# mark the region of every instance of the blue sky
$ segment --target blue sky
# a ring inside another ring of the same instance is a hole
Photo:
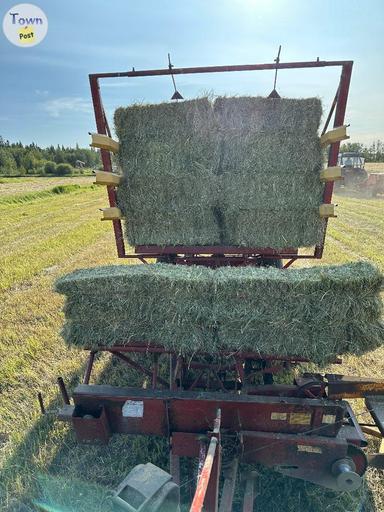
[[[0,38],[0,134],[11,141],[34,142],[42,146],[57,144],[86,146],[89,142],[88,132],[95,129],[88,82],[88,73],[163,67],[167,66],[167,52],[171,53],[173,63],[179,67],[272,62],[279,44],[282,44],[281,61],[350,59],[355,61],[346,120],[350,125],[351,140],[369,143],[378,138],[384,139],[384,106],[383,95],[384,73],[384,2],[380,0],[357,1],[349,0],[179,0],[36,0],[35,4],[43,9],[49,20],[48,34],[44,41],[35,47],[23,48],[12,46],[1,31]],[[268,94],[272,88],[273,72],[259,72],[176,76],[178,88],[186,99],[206,92],[236,94]],[[155,102],[168,100],[173,92],[170,77],[112,79],[102,81],[102,94],[109,119],[116,107],[138,101]],[[284,71],[279,72],[278,89],[282,96],[320,96],[327,110],[335,92],[339,71],[332,69]],[[2,18],[17,1],[2,0],[0,12]]]

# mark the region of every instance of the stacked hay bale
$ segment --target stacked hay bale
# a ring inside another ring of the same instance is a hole
[[[115,116],[116,132],[120,141],[119,163],[123,171],[123,182],[118,191],[118,203],[126,219],[126,231],[129,243],[135,245],[227,245],[276,248],[308,246],[318,243],[322,225],[319,215],[323,186],[318,178],[322,164],[322,155],[317,132],[321,115],[321,102],[317,99],[274,99],[255,97],[221,98],[212,103],[206,98],[179,103],[151,105],[137,105],[117,110]]]
[[[212,331],[209,326],[212,306],[213,284],[209,277],[212,271],[203,267],[186,267],[163,264],[147,265],[111,266],[77,271],[62,278],[56,283],[56,290],[67,295],[65,310],[67,321],[64,327],[63,336],[68,343],[80,346],[95,346],[119,344],[125,344],[132,340],[138,340],[146,342],[163,343],[171,349],[192,351],[196,348],[200,349],[212,345]]]
[[[352,353],[356,354],[372,349],[384,341],[384,329],[380,322],[382,309],[379,295],[382,279],[380,272],[368,263],[355,263],[347,265],[291,269],[283,272],[275,268],[253,268],[247,267],[232,269],[223,268],[216,271],[217,292],[215,297],[216,319],[220,329],[220,342],[225,346],[231,346],[240,350],[244,347],[264,353],[287,355],[297,354],[321,364],[330,361],[338,354]]]
[[[384,327],[380,324],[381,304],[379,297],[382,277],[378,270],[368,263],[356,263],[347,265],[282,271],[275,268],[239,268],[225,267],[215,270],[203,267],[186,267],[166,264],[104,267],[77,271],[60,279],[55,288],[68,297],[65,309],[67,320],[63,334],[67,343],[85,347],[126,344],[133,340],[161,344],[185,355],[200,351],[215,353],[219,350],[249,350],[263,354],[304,356],[320,364],[331,361],[337,354],[348,353],[358,354],[376,347],[384,342]]]
[[[317,132],[322,112],[321,103],[317,98],[303,99],[288,99],[240,97],[215,99],[214,107],[220,128],[223,150],[221,167],[222,179],[221,206],[226,245],[277,248],[309,246],[318,242],[322,227],[319,210],[323,192],[323,185],[318,178],[322,164],[322,153]]]
[[[156,105],[136,105],[126,108],[118,108],[115,114],[115,128],[120,141],[119,163],[123,171],[123,182],[118,190],[118,204],[124,215],[126,224],[126,233],[129,243],[133,245],[206,245],[219,243],[219,231],[211,209],[216,197],[216,185],[213,167],[218,160],[217,152],[219,147],[213,126],[212,108],[207,98],[178,103],[164,103]]]

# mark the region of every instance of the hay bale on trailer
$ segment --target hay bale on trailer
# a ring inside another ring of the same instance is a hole
[[[375,348],[384,342],[384,327],[380,322],[382,307],[379,295],[382,277],[378,269],[367,263],[353,263],[345,265],[322,267],[300,268],[283,271],[272,267],[264,268],[243,267],[235,268],[220,268],[215,271],[216,293],[215,299],[216,315],[221,345],[241,350],[245,349],[267,354],[286,356],[296,354],[305,357],[319,364],[329,362],[338,355],[349,353],[358,354]]]
[[[283,248],[315,245],[319,241],[322,225],[319,212],[324,186],[318,178],[322,165],[322,151],[317,133],[322,111],[321,102],[318,98],[302,99],[284,99],[253,97],[217,98],[214,107],[222,138],[221,187],[220,206],[222,214],[225,245]]]
[[[215,353],[219,350],[242,350],[281,356],[297,355],[306,357],[318,363],[325,363],[344,353],[358,354],[379,346],[384,340],[384,328],[380,323],[381,303],[378,297],[383,278],[376,268],[367,263],[354,263],[346,265],[282,271],[276,268],[224,267],[216,270],[195,266],[187,267],[163,264],[149,265],[127,265],[79,270],[60,279],[56,285],[57,291],[67,296],[65,311],[67,319],[63,334],[68,344],[86,347],[126,344],[133,340],[159,344],[186,355],[199,351]]]
[[[282,248],[314,245],[319,241],[322,225],[319,213],[323,189],[319,174],[322,164],[322,155],[317,132],[321,115],[321,102],[317,99],[273,99],[245,97],[233,98],[221,97],[212,103],[206,98],[174,104],[138,105],[118,109],[115,114],[116,131],[120,141],[119,161],[123,172],[123,180],[118,189],[118,204],[125,217],[127,238],[131,245],[230,245]]]
[[[210,329],[213,291],[213,283],[210,277],[212,270],[204,267],[188,267],[162,264],[111,266],[80,270],[61,278],[56,284],[56,290],[67,296],[65,311],[67,321],[64,327],[63,335],[67,343],[83,347],[119,344],[125,344],[132,340],[163,344],[178,351],[179,349],[190,352],[195,348],[203,350],[212,344],[213,335]]]
[[[213,167],[218,160],[218,145],[211,105],[207,98],[178,103],[163,103],[156,105],[134,105],[127,108],[118,108],[115,114],[115,128],[120,141],[119,162],[123,172],[123,180],[118,189],[118,204],[125,218],[127,239],[131,245],[206,245],[219,243],[219,231],[211,209],[216,197],[216,182]]]

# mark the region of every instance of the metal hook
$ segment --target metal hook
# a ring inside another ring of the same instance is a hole
[[[174,76],[172,72],[173,65],[172,65],[170,57],[170,53],[168,53],[168,67],[171,72],[171,76],[174,88],[174,92],[175,91],[171,98],[171,100],[178,100],[183,99],[183,98],[179,91],[177,90]]]

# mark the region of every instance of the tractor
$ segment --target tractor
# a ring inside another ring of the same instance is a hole
[[[365,169],[365,159],[359,152],[344,152],[339,154],[338,163],[342,170],[342,180],[335,182],[335,189],[340,192],[342,191],[347,192],[347,191],[354,192],[364,195],[366,197],[375,197],[379,194],[384,194],[384,173],[368,173]]]

